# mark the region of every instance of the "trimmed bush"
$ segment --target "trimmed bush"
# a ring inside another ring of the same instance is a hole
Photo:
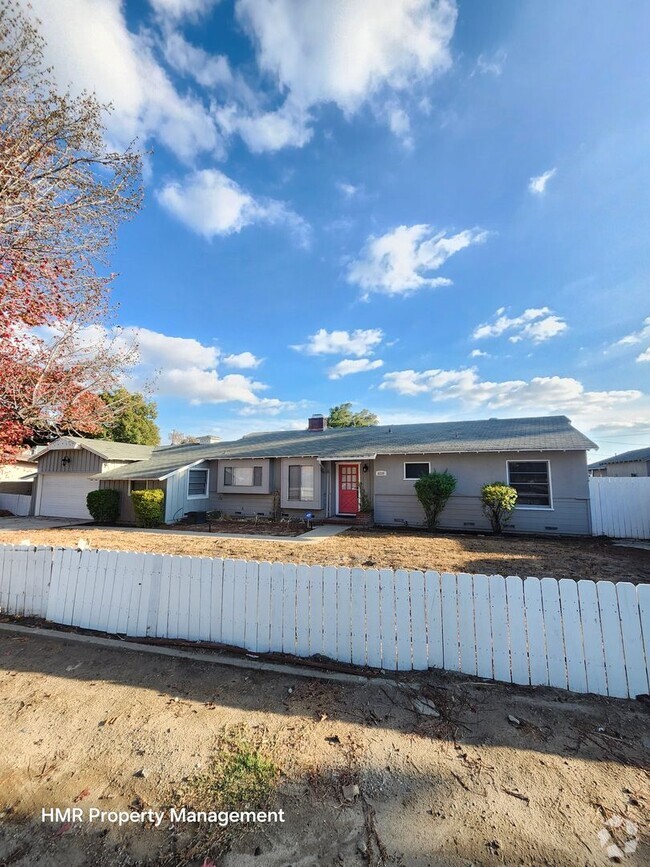
[[[516,489],[502,482],[495,482],[484,485],[481,490],[481,499],[483,511],[488,518],[494,534],[501,534],[506,525],[509,517],[515,507],[517,499],[517,493]]]
[[[136,522],[137,526],[148,528],[153,528],[164,522],[164,491],[160,489],[152,489],[150,490],[139,490],[131,492],[131,498],[136,518]]]
[[[442,472],[433,471],[420,477],[414,484],[416,493],[425,513],[428,530],[435,530],[437,526],[439,517],[456,487],[457,481],[453,475],[446,470]]]
[[[101,524],[115,524],[119,516],[119,502],[120,496],[118,491],[114,489],[98,489],[88,493],[86,500],[87,508],[95,522]]]

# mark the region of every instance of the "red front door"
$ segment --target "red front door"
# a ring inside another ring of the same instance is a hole
[[[341,514],[357,514],[358,508],[359,468],[358,464],[338,464],[338,512]]]

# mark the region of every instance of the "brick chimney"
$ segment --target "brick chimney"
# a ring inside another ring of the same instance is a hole
[[[327,427],[327,421],[325,417],[321,414],[314,414],[309,418],[308,423],[308,431],[324,431]]]

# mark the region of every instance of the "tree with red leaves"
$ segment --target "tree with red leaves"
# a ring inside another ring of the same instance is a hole
[[[105,145],[103,117],[110,108],[99,103],[94,95],[60,93],[43,66],[44,43],[37,26],[12,0],[0,0],[0,461],[6,461],[26,443],[46,442],[63,433],[98,433],[116,410],[98,395],[115,390],[136,358],[135,348],[125,345],[117,330],[109,327],[109,288],[113,275],[106,274],[104,256],[114,240],[118,224],[138,211],[141,201],[141,155],[129,147],[125,152],[111,152]]]

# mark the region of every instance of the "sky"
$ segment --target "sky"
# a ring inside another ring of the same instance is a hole
[[[107,144],[146,148],[144,208],[121,229],[111,259],[120,333],[139,344],[139,362],[128,385],[151,383],[164,442],[172,429],[231,438],[253,431],[305,427],[307,417],[344,401],[375,411],[383,424],[564,413],[601,447],[594,459],[650,444],[650,51],[650,6],[644,2],[500,0],[499,4],[457,0],[29,0],[47,42],[46,56],[61,87],[91,91],[114,108],[107,120]]]

